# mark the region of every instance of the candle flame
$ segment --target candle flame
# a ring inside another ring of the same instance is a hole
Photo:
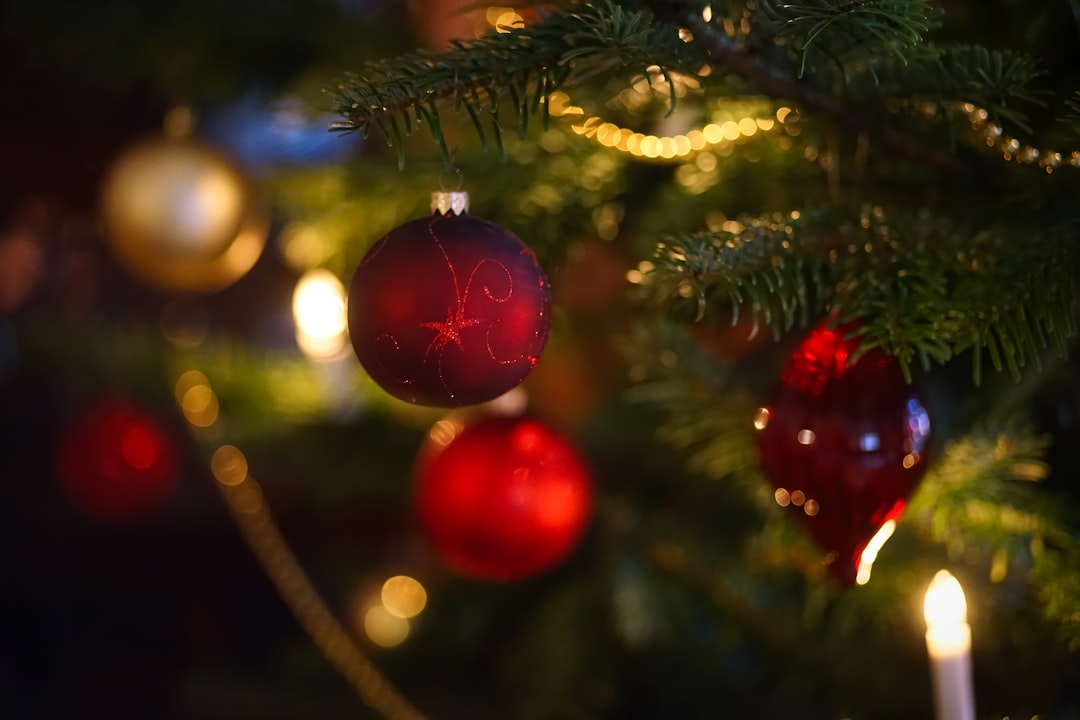
[[[966,623],[966,602],[963,590],[957,579],[946,570],[940,570],[934,577],[927,590],[924,602],[924,615],[928,628],[940,625],[960,625]]]

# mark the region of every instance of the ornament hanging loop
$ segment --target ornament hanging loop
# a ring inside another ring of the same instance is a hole
[[[456,165],[450,164],[441,171],[438,180],[440,190],[446,192],[456,192],[461,190],[464,180],[463,171]],[[449,187],[451,175],[453,178],[453,187]]]
[[[442,171],[439,176],[439,182],[440,190],[433,192],[431,198],[431,210],[432,214],[449,215],[463,215],[469,210],[469,196],[467,192],[459,190],[463,184],[463,172],[456,166],[450,166]],[[448,189],[449,177],[451,173],[456,177],[456,183],[452,189]]]

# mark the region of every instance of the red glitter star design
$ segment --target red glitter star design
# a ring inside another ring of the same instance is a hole
[[[448,308],[446,321],[433,321],[420,323],[421,327],[435,330],[437,334],[430,343],[425,354],[425,360],[433,350],[442,350],[452,342],[462,349],[463,347],[460,335],[461,330],[481,323],[481,319],[470,319],[464,317],[464,302],[459,302],[456,312]]]

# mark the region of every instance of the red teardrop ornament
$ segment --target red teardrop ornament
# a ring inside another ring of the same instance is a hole
[[[433,431],[429,445],[418,456],[415,500],[420,524],[445,562],[463,575],[481,580],[500,581],[521,579],[546,571],[562,561],[576,546],[590,518],[593,499],[591,475],[582,457],[568,440],[543,423],[527,418],[487,417],[462,428],[441,422]]]
[[[447,407],[475,404],[494,399],[520,384],[536,363],[549,335],[551,296],[549,283],[534,254],[517,236],[493,223],[466,213],[438,213],[406,223],[384,236],[365,254],[356,271],[349,290],[348,319],[351,340],[359,360],[370,376],[388,393],[414,404]]]
[[[908,498],[925,472],[931,420],[915,387],[906,382],[896,360],[875,349],[850,362],[858,340],[845,338],[852,326],[831,329],[824,323],[815,328],[793,354],[778,383],[754,419],[761,466],[776,489],[777,502],[793,511],[825,552],[831,575],[842,584],[864,583],[881,544],[888,538],[903,512]]]

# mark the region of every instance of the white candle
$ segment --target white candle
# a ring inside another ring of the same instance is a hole
[[[934,577],[926,593],[924,604],[924,615],[927,625],[926,641],[931,664],[932,679],[935,697],[936,716],[938,720],[975,720],[975,711],[971,669],[971,632],[966,620],[966,603],[963,591],[957,579],[945,570],[941,570]]]

